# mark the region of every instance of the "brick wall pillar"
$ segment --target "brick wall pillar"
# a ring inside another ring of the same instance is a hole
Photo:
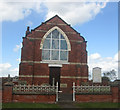
[[[119,88],[116,84],[116,86],[111,86],[112,94],[112,102],[118,102],[119,100]]]
[[[3,91],[2,96],[3,94],[2,99],[3,103],[8,102],[12,102],[12,90],[13,86],[11,85],[4,85],[3,87]]]

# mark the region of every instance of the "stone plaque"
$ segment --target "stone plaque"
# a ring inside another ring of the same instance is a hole
[[[65,83],[61,83],[60,86],[62,88],[67,88],[67,84]]]

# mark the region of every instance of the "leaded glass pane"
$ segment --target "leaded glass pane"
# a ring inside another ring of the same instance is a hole
[[[63,35],[56,29],[54,30],[50,33],[49,33],[44,42],[43,46],[42,55],[42,59],[45,60],[60,60],[64,61],[67,60],[68,56],[68,52],[67,49],[68,51],[67,44],[67,43]]]
[[[59,51],[52,50],[52,60],[59,60]]]
[[[67,50],[67,44],[66,40],[61,40],[61,45],[60,49],[65,50]]]
[[[49,35],[45,38],[51,38],[51,34],[52,33],[48,34]]]
[[[59,40],[52,40],[52,49],[59,49]]]
[[[42,59],[45,60],[50,60],[50,50],[43,50],[42,53]]]
[[[61,36],[60,38],[63,39],[65,39],[61,33],[60,37]]]
[[[60,51],[60,60],[67,60],[67,51]]]
[[[45,39],[43,46],[43,49],[50,49],[50,39]]]
[[[55,39],[59,39],[59,31],[58,33],[57,29],[56,29],[52,31],[52,38]]]

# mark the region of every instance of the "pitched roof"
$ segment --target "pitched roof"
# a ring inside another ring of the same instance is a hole
[[[81,34],[75,30],[75,29],[71,27],[70,25],[70,24],[67,23],[57,15],[56,15],[54,16],[48,20],[44,22],[40,25],[33,29],[34,30],[41,26],[42,24],[51,23],[60,24],[58,23],[63,24],[65,24],[69,26],[70,26],[70,27],[70,28],[76,32],[76,33]]]
[[[50,21],[56,18],[56,21],[60,20],[62,22],[67,25],[70,25],[68,24],[62,19],[57,15],[54,16],[48,20],[43,23],[52,22]]]

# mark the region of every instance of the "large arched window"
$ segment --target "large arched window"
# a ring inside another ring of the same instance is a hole
[[[55,29],[51,32],[50,32],[44,40],[44,41],[42,49],[42,60],[46,60],[49,61],[47,60],[54,61],[68,61],[68,49],[67,42],[63,35],[64,34],[62,34],[56,29]]]

